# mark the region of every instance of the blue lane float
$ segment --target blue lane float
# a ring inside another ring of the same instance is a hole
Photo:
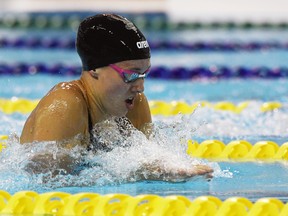
[[[156,66],[152,67],[150,73],[148,77],[152,78],[165,79],[173,79],[180,80],[202,78],[284,78],[288,78],[288,68],[284,67],[270,68],[262,66],[256,67],[251,68],[243,66],[235,67],[229,67],[220,65],[218,66],[212,65],[214,66],[184,67],[176,67],[172,68],[163,66]],[[80,65],[68,65],[59,63],[57,64],[33,63],[34,64],[24,63],[19,63],[12,64],[0,63],[0,75],[9,75],[40,74],[63,75],[80,75],[82,70]]]
[[[149,41],[150,49],[159,50],[176,50],[191,51],[195,52],[200,51],[246,51],[267,50],[276,49],[288,50],[288,42],[278,42],[274,41],[268,42],[255,41],[249,42],[234,42],[206,41],[183,42],[179,41]],[[75,37],[61,38],[62,39],[56,38],[30,37],[7,38],[3,37],[4,38],[0,38],[0,47],[5,48],[23,48],[34,49],[38,48],[51,49],[62,49],[75,50]]]

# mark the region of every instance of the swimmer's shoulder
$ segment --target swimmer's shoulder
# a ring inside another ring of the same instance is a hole
[[[73,105],[79,108],[83,106],[83,108],[87,108],[85,92],[84,89],[81,84],[78,80],[74,80],[76,81],[64,82],[59,83],[52,88],[40,101],[40,103],[49,104],[58,103],[62,101],[64,104],[64,102],[70,105]]]
[[[41,141],[52,140],[63,140],[74,137],[79,134],[86,135],[88,131],[88,111],[86,101],[81,89],[78,87],[77,82],[71,81],[73,82],[65,82],[55,85],[40,101],[37,106],[28,118],[25,124],[21,138],[22,138],[21,142]]]
[[[38,105],[35,110],[37,116],[45,117],[50,115],[49,119],[50,118],[56,118],[55,121],[60,117],[64,121],[70,122],[70,124],[79,124],[80,122],[84,125],[88,124],[88,118],[83,118],[88,115],[88,110],[85,96],[80,84],[76,81],[72,81],[70,82],[62,82],[54,86],[40,101]]]
[[[72,80],[74,81],[66,82],[61,82],[57,84],[49,91],[47,95],[53,94],[57,94],[66,96],[74,96],[79,97],[84,99],[84,88],[79,80]]]

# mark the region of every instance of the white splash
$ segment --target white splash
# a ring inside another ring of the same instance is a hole
[[[164,171],[154,172],[154,177],[158,177],[165,181],[191,181],[187,176],[177,175],[177,170],[190,171],[195,165],[202,164],[211,166],[216,174],[225,177],[231,177],[227,175],[224,175],[220,168],[217,164],[203,160],[191,158],[186,152],[187,145],[185,141],[196,129],[187,127],[189,117],[179,116],[177,120],[172,123],[167,123],[159,121],[154,125],[154,131],[149,139],[142,133],[137,130],[130,128],[129,136],[123,136],[123,134],[119,134],[119,129],[117,125],[114,121],[108,121],[98,124],[97,127],[104,129],[101,134],[102,141],[110,143],[113,147],[111,151],[102,151],[94,152],[78,146],[69,150],[59,147],[59,143],[55,142],[37,142],[25,145],[21,145],[16,137],[10,137],[7,142],[7,147],[0,153],[0,171],[2,174],[0,177],[0,189],[11,191],[24,190],[32,190],[58,188],[69,186],[87,186],[113,184],[138,181],[150,175],[151,170],[142,165],[154,166],[155,164]],[[43,173],[37,174],[31,174],[27,167],[31,162],[31,158],[38,154],[44,153],[52,155],[51,164],[50,168]],[[76,171],[72,174],[68,174],[54,166],[53,160],[58,161],[63,155],[67,155],[72,158],[76,166]],[[166,172],[172,174],[172,178],[165,175]]]

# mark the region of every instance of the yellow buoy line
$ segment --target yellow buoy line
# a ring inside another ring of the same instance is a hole
[[[187,153],[193,157],[202,158],[218,161],[226,161],[230,160],[235,161],[268,161],[270,162],[288,160],[288,141],[280,145],[275,142],[271,141],[259,141],[253,144],[245,140],[235,140],[230,142],[226,144],[224,142],[217,140],[206,140],[200,143],[190,140],[189,139],[188,144]]]
[[[213,103],[206,101],[201,101],[195,102],[191,104],[181,101],[173,101],[169,102],[161,101],[150,101],[149,104],[151,111],[152,115],[162,115],[167,116],[179,114],[179,113],[184,114],[190,114],[194,112],[196,108],[205,107],[212,108],[212,109],[224,111],[229,111],[238,114],[240,113],[250,105],[251,101],[245,101],[237,104],[227,101],[222,101]],[[283,104],[279,102],[275,102],[271,101],[272,102],[265,102],[260,105],[259,110],[262,112],[266,112],[271,111],[282,108]]]
[[[255,160],[288,160],[288,142],[281,145],[271,141],[262,141],[252,144],[244,140],[236,140],[226,144],[218,140],[206,140],[199,144],[196,141],[192,142],[191,139],[188,143],[187,153],[194,157],[204,158],[208,159],[221,161],[224,160],[240,160],[244,161]],[[207,107],[213,107],[214,109],[230,111],[237,113],[239,113],[249,105],[249,101],[240,103],[236,105],[231,102],[219,102],[214,104],[207,102],[195,102],[194,104],[190,104],[180,101],[164,102],[166,101],[150,101],[149,104],[153,115],[174,115],[179,113],[188,114],[193,112],[198,106]],[[31,112],[39,102],[39,100],[31,100],[18,98],[14,98],[8,99],[0,99],[0,110],[5,113],[9,114],[14,112],[27,113]],[[279,102],[264,102],[260,108],[262,112],[270,111],[281,108],[284,105]],[[9,137],[6,135],[0,135],[0,152],[6,145],[5,140]]]
[[[126,194],[112,194],[102,195],[95,193],[84,192],[80,193],[72,194],[64,192],[55,192],[39,193],[32,191],[20,191],[12,195],[5,191],[0,191],[0,215],[40,215],[75,216],[134,216],[138,215],[163,216],[197,216],[201,215],[210,216],[261,216],[265,215],[274,216],[288,216],[288,204],[276,198],[261,198],[253,202],[245,197],[230,197],[223,201],[214,196],[201,196],[191,200],[183,196],[173,195],[164,197],[152,194],[148,194],[133,196]]]
[[[254,202],[244,197],[231,197],[223,201],[216,197],[212,196],[201,196],[191,200],[183,196],[171,196],[163,197],[151,194],[132,196],[125,194],[112,194],[102,195],[94,193],[83,193],[71,194],[63,192],[51,192],[39,194],[33,191],[20,191],[13,195],[4,191],[0,191],[0,214],[34,215],[81,216],[97,216],[121,215],[126,216],[145,215],[170,216],[168,215],[186,216],[194,216],[198,215],[215,216],[242,216],[246,215],[253,216],[271,215],[284,216],[288,215],[288,204],[284,203],[280,200],[275,198],[261,198]]]
[[[11,114],[15,112],[18,112],[23,114],[30,113],[37,105],[39,101],[40,100],[32,100],[20,98],[14,97],[10,99],[0,99],[0,111],[1,111],[7,114]]]
[[[200,143],[194,140],[188,140],[187,145],[187,153],[192,157],[198,158],[202,158],[215,161],[238,161],[236,162],[244,161],[265,161],[269,162],[282,161],[288,161],[288,141],[280,145],[278,143],[271,141],[259,141],[253,144],[245,140],[234,140],[228,143],[225,143],[219,140],[205,140]],[[8,135],[0,135],[0,153],[7,145]]]
[[[218,216],[243,215],[255,216],[266,215],[277,215],[284,216],[288,215],[288,204],[276,198],[261,198],[254,202],[244,197],[231,197],[222,201],[218,198],[213,196],[203,196],[190,200],[183,196],[170,196],[164,197],[151,194],[133,196],[125,194],[112,194],[102,195],[95,193],[83,193],[71,194],[63,192],[50,192],[39,194],[33,191],[20,191],[12,195],[5,191],[0,191],[0,215],[57,215],[61,216],[114,215],[123,215],[127,216],[138,215],[177,215],[181,216],[196,215]],[[236,161],[271,161],[288,160],[288,141],[280,145],[271,141],[260,141],[255,143],[251,143],[245,140],[237,140],[226,143],[219,140],[206,140],[200,143],[193,140],[189,140],[187,146],[187,153],[193,157],[203,158],[218,161],[225,161],[229,160]],[[193,112],[199,105],[203,107],[207,106],[219,110],[232,111],[230,112],[239,113],[249,105],[249,101],[238,104],[234,104],[230,102],[220,102],[216,103],[202,102],[191,104],[180,102],[151,101],[149,104],[153,115],[174,115],[179,113],[188,114]],[[15,98],[13,99],[0,99],[0,110],[5,113],[10,114],[15,112],[28,113],[32,111],[38,103],[38,100],[31,100]],[[283,105],[278,102],[266,102],[261,105],[260,110],[264,112],[281,108]],[[6,147],[8,135],[0,135],[0,152]]]
[[[149,101],[149,105],[151,110],[152,115],[161,115],[168,116],[175,115],[180,113],[185,114],[191,114],[196,108],[203,107],[207,107],[212,108],[216,110],[229,111],[235,113],[241,113],[244,109],[248,107],[251,101],[245,101],[237,104],[232,102],[226,101],[217,102],[213,103],[205,101],[200,101],[190,104],[186,102],[182,101],[173,101],[169,102],[158,100],[152,100],[154,101]],[[10,99],[0,99],[0,110],[6,114],[11,114],[15,112],[26,114],[31,112],[35,108],[39,101],[40,100],[32,100],[14,97]],[[263,112],[271,111],[282,108],[283,104],[281,102],[273,101],[265,102],[260,105],[259,110]]]

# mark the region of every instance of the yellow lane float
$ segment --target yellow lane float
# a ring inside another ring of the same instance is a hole
[[[212,108],[216,110],[222,111],[226,111],[238,114],[248,107],[250,102],[248,101],[241,102],[237,104],[228,101],[224,101],[213,103],[205,101],[200,101],[190,104],[186,102],[182,101],[173,101],[169,102],[158,100],[153,100],[148,102],[151,110],[152,115],[160,115],[169,116],[179,114],[190,114],[194,112],[196,108],[207,107]],[[31,100],[14,97],[10,99],[0,99],[0,111],[7,114],[11,114],[17,112],[24,114],[30,113],[38,104],[39,100]],[[259,110],[263,112],[267,112],[276,110],[282,108],[283,104],[279,102],[266,102],[261,104]]]
[[[21,191],[12,195],[5,191],[0,191],[0,215],[46,215],[69,216],[113,216],[117,215],[126,216],[140,216],[144,215],[157,216],[197,216],[201,215],[210,216],[261,216],[265,215],[278,216],[288,216],[288,204],[276,198],[261,198],[253,202],[246,198],[242,197],[230,197],[223,201],[214,196],[203,196],[197,197],[191,200],[183,196],[168,196],[164,197],[152,194],[148,194],[133,196],[126,194],[112,194],[102,195],[95,193],[83,193],[71,194],[63,192],[50,192],[39,194],[33,191]]]

